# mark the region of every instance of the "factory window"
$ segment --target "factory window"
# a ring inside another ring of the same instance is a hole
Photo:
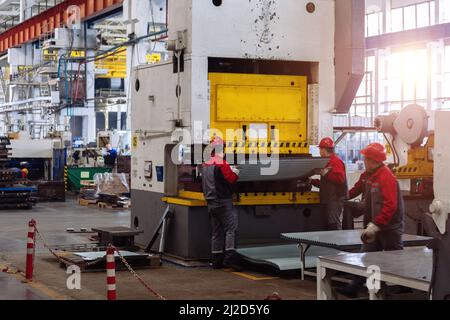
[[[402,8],[398,8],[391,11],[391,22],[392,20],[391,31],[394,32],[398,32],[403,30],[403,10]]]
[[[450,22],[450,0],[441,0],[439,4],[440,6],[440,22],[442,23],[446,23]]]
[[[118,128],[118,113],[116,112],[108,112],[108,116],[109,130],[117,130]]]
[[[443,84],[441,92],[442,92],[441,97],[439,97],[442,102],[442,107],[445,108],[450,108],[450,45],[445,46],[444,55],[444,61]]]
[[[347,119],[343,117],[336,122],[336,126],[357,126],[372,127],[374,118],[379,114],[388,113],[392,111],[398,111],[410,104],[416,103],[428,108],[433,108],[427,104],[429,94],[436,105],[438,104],[438,97],[442,97],[439,90],[443,87],[444,102],[446,97],[450,97],[450,44],[447,48],[445,72],[445,86],[440,85],[436,79],[430,86],[428,80],[432,81],[429,76],[428,72],[437,73],[429,68],[430,61],[435,64],[434,70],[444,73],[434,62],[436,54],[429,58],[427,49],[424,44],[423,47],[405,48],[399,48],[388,50],[378,50],[378,63],[373,52],[367,52],[365,75],[358,91]],[[429,86],[433,90],[428,92]]]
[[[374,12],[376,13],[371,13],[366,15],[366,37],[381,35],[383,32],[383,27],[382,29],[383,23],[383,13],[381,12]]]
[[[416,6],[414,5],[412,6],[410,6],[403,8],[404,26],[403,25],[404,30],[408,30],[416,28]]]
[[[103,112],[96,112],[96,128],[97,132],[100,131],[104,131],[106,129],[105,126],[106,122],[105,115]]]
[[[384,143],[383,135],[376,132],[357,132],[353,133],[347,134],[345,138],[338,144],[336,148],[336,152],[339,156],[346,164],[348,173],[349,172],[355,171],[363,169],[361,168],[363,157],[360,152],[364,148],[371,143],[377,142],[380,143]],[[341,133],[337,132],[334,138],[338,139]]]
[[[375,86],[374,80],[375,72],[375,57],[370,55],[366,57],[366,70],[365,75],[362,81],[353,104],[350,114],[351,115],[350,122],[349,126],[371,126],[372,116],[374,112],[374,99],[373,101]]]
[[[423,3],[418,5],[417,6],[417,26],[418,28],[425,27],[430,25],[431,16],[435,16],[429,13],[432,12],[430,7],[427,3]]]
[[[390,32],[397,32],[415,29],[418,28],[427,27],[436,24],[435,13],[435,1],[429,1],[427,2],[423,2],[403,7],[397,8],[393,8],[390,13],[391,15],[391,23]]]
[[[382,86],[380,100],[381,110],[385,112],[396,110],[400,110],[406,106],[414,103],[425,104],[427,100],[428,88],[427,82],[428,78],[428,60],[427,49],[421,48],[419,49],[407,50],[394,52],[384,57],[384,61],[387,71],[384,78],[380,81]]]
[[[429,3],[430,21],[429,25],[431,26],[437,24],[436,17],[436,5],[435,1],[432,1]]]
[[[127,120],[127,113],[125,112],[121,112],[121,130],[126,130]]]

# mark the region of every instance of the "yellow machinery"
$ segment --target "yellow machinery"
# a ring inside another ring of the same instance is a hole
[[[428,131],[428,115],[425,109],[418,105],[409,105],[400,112],[385,116],[381,116],[376,119],[375,125],[379,131],[388,134],[393,138],[389,140],[389,148],[393,156],[395,165],[393,170],[399,180],[411,180],[411,195],[426,195],[428,196],[433,194],[434,159],[434,132]],[[400,157],[403,152],[407,154],[407,158],[403,159]],[[406,165],[400,164],[406,162]]]
[[[147,63],[151,63],[152,64],[157,63],[161,61],[161,54],[157,53],[153,53],[151,54],[147,54],[146,57]]]
[[[394,160],[394,165],[393,170],[397,178],[401,181],[409,181],[409,192],[404,191],[404,196],[407,214],[405,231],[412,234],[423,234],[424,230],[424,223],[425,215],[428,211],[434,195],[433,185],[434,181],[434,158],[435,136],[434,132],[429,130],[428,126],[429,122],[429,117],[425,109],[418,105],[409,105],[400,112],[386,116],[381,116],[376,119],[375,125],[380,132],[387,134],[386,138],[389,144]],[[403,185],[403,190],[407,189],[407,185]],[[407,157],[402,158],[402,155],[407,155]]]
[[[108,54],[104,56],[100,56],[96,62],[96,70],[102,70],[103,72],[96,75],[96,78],[118,78],[125,79],[127,75],[127,54],[125,48],[120,48],[116,53],[112,54]]]
[[[245,139],[238,137],[233,141],[227,141],[227,153],[232,152],[250,154],[258,153],[271,154],[275,149],[276,153],[287,155],[296,155],[309,154],[309,146],[307,140],[307,78],[303,76],[286,76],[264,75],[238,74],[210,73],[209,78],[211,85],[211,128],[215,128],[224,134],[229,130],[242,130],[246,135]],[[259,137],[252,137],[249,133],[252,129],[259,133]],[[270,144],[276,141],[280,144]]]
[[[112,54],[107,54],[103,56],[98,57],[95,63],[95,68],[99,71],[95,78],[118,78],[122,79],[126,78],[127,72],[127,59],[126,48],[119,48],[116,53]],[[52,61],[57,64],[59,57],[57,49],[45,49],[43,53],[43,58],[45,62]],[[85,57],[85,52],[78,50],[73,50],[71,53],[71,58],[80,58]]]
[[[400,166],[394,169],[396,176],[400,179],[433,179],[434,163],[434,157],[433,153],[434,149],[434,132],[428,138],[426,144],[423,146],[415,147],[411,148],[408,152],[408,164],[404,166]]]
[[[413,195],[422,195],[429,196],[433,195],[434,160],[433,150],[434,152],[434,133],[431,133],[425,145],[417,147],[412,147],[408,152],[408,160],[407,165],[394,168],[394,172],[398,179],[403,180],[411,180],[411,186],[410,193]]]
[[[241,74],[210,73],[209,78],[211,90],[210,121],[212,130],[210,134],[224,137],[226,148],[226,153],[246,156],[255,155],[269,155],[276,154],[280,157],[309,157],[308,130],[308,106],[307,77],[302,76]],[[251,186],[251,192],[242,192],[236,195],[235,206],[320,204],[318,192],[310,192],[305,183],[299,188],[283,184],[270,183],[271,186]],[[188,184],[178,190],[178,197],[167,197],[163,199],[166,203],[193,206],[206,206],[202,192],[192,190],[198,190],[200,186]]]

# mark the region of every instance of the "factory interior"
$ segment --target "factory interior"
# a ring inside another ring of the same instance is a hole
[[[448,0],[0,0],[0,300],[91,300],[260,301],[357,300],[450,300],[450,187],[450,4]],[[251,314],[267,315],[263,309],[256,308]]]

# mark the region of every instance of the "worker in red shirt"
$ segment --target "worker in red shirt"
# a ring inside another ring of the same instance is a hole
[[[232,186],[239,180],[239,170],[235,167],[230,166],[224,158],[224,141],[217,136],[210,145],[214,148],[211,159],[204,163],[202,169],[202,184],[204,196],[207,202],[210,218],[212,230],[212,266],[214,269],[227,268],[240,269],[236,264],[236,243],[238,224],[237,212],[233,208],[233,202],[232,197],[233,193]]]
[[[350,190],[349,194],[350,200],[362,195],[365,208],[364,221],[365,228],[361,237],[363,243],[362,252],[390,251],[403,249],[403,243],[402,239],[404,230],[404,203],[399,184],[396,178],[391,171],[384,163],[387,159],[385,147],[378,143],[372,143],[360,153],[366,158],[364,159],[366,170],[354,187]],[[360,278],[355,279],[349,287],[339,289],[337,291],[349,296],[356,297],[357,293],[364,283],[364,279]]]
[[[322,215],[328,231],[337,230],[342,230],[342,216],[344,208],[344,202],[346,199],[348,194],[348,190],[345,164],[335,153],[335,145],[333,139],[329,137],[322,139],[319,146],[321,157],[328,158],[330,159],[325,168],[320,171],[321,179],[319,180],[312,180],[311,183],[320,189],[320,199],[322,207]]]

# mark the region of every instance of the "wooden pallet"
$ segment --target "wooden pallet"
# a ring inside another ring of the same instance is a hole
[[[98,200],[88,200],[81,198],[79,198],[78,201],[79,205],[84,206],[98,205],[97,204]]]
[[[129,203],[123,204],[121,208],[126,209],[131,209],[131,201],[127,202]]]
[[[131,208],[131,203],[124,205],[115,204],[103,202],[98,202],[97,205],[100,209],[127,209]]]

